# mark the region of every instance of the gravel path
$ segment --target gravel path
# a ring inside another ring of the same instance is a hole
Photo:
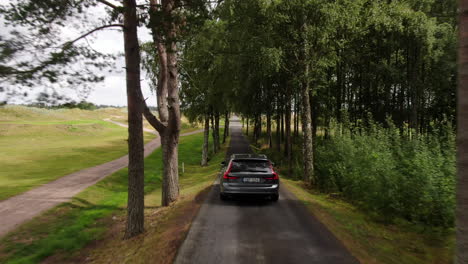
[[[82,170],[65,176],[24,193],[2,201],[0,201],[0,237],[5,235],[19,225],[33,218],[43,212],[61,203],[69,201],[72,197],[88,187],[96,183],[111,174],[119,170],[128,166],[128,154],[120,158],[100,165]],[[145,158],[161,145],[159,136],[145,145]],[[203,129],[181,134],[181,136],[185,136],[203,132]],[[105,120],[120,126],[127,127],[127,125],[107,119]],[[156,134],[156,131],[145,129],[145,131]]]

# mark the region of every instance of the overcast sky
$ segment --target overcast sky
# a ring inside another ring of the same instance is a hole
[[[126,106],[126,89],[125,72],[123,71],[124,63],[124,58],[122,54],[116,61],[116,71],[113,72],[106,75],[106,79],[102,83],[98,83],[89,96],[87,101],[98,104]],[[97,51],[108,52],[123,54],[123,37],[122,32],[114,30],[104,30],[94,34],[95,38],[91,44]],[[152,106],[156,106],[156,97],[151,92],[144,72],[142,72],[141,80],[142,78],[141,86],[145,98],[149,97],[147,103]],[[150,41],[151,37],[147,28],[139,28],[139,38],[140,42]]]
[[[126,93],[126,89],[125,72],[123,71],[124,63],[124,58],[121,54],[116,61],[116,68],[114,72],[107,74],[105,79],[102,83],[98,83],[89,96],[87,101],[97,104],[125,106],[127,104]],[[108,53],[123,54],[124,48],[123,37],[123,33],[120,31],[109,29],[97,32],[93,34],[91,44],[93,48],[99,51]],[[141,81],[142,92],[145,98],[149,97],[147,104],[152,106],[156,105],[156,98],[151,92],[144,72],[142,72]],[[138,31],[138,36],[141,43],[152,40],[149,30],[145,27],[140,27]],[[97,16],[101,17],[104,15],[105,9],[103,6],[99,6],[99,10],[95,10]],[[119,4],[119,1],[109,1],[115,4]]]

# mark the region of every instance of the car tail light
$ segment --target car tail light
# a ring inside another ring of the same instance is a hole
[[[228,176],[231,170],[232,166],[232,162],[230,162],[229,165],[228,169],[226,171],[223,176],[223,179],[238,179],[238,177]]]
[[[274,171],[273,166],[271,163],[269,165],[273,175],[273,177],[269,177],[264,179],[271,180],[279,180],[279,176],[277,172]]]

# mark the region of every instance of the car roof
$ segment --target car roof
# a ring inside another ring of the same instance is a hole
[[[231,157],[232,160],[247,159],[265,160],[268,160],[266,155],[262,154],[232,154]]]

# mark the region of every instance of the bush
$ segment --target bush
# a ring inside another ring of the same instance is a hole
[[[352,201],[364,208],[378,213],[391,220],[397,217],[402,217],[408,220],[434,226],[450,227],[454,225],[456,159],[455,158],[455,135],[450,123],[446,122],[442,129],[432,129],[431,134],[420,134],[416,136],[414,132],[409,130],[403,134],[390,122],[386,128],[370,122],[366,127],[351,127],[346,124],[332,126],[332,135],[327,138],[317,138],[316,145],[315,161],[317,184],[322,191],[329,192],[339,192],[347,199]]]

